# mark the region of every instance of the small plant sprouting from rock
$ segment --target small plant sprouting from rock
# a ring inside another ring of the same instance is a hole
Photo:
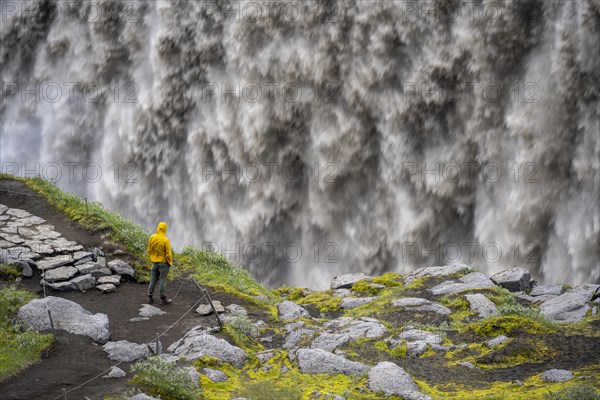
[[[257,327],[247,316],[243,315],[233,317],[230,321],[225,324],[225,330],[232,338],[235,343],[241,346],[244,345],[246,340],[250,337],[254,337],[258,335],[259,331]]]
[[[187,400],[198,399],[200,394],[200,390],[185,369],[177,367],[172,363],[164,360],[160,357],[156,356],[147,358],[135,364],[131,368],[131,372],[137,374],[133,377],[132,382],[141,386],[143,390],[153,396],[157,396],[164,400]]]
[[[0,264],[0,281],[13,281],[18,277],[21,275],[21,270],[16,265],[12,265],[1,263]]]
[[[545,317],[538,311],[534,309],[523,306],[517,303],[512,304],[503,304],[498,307],[498,314],[505,316],[514,315],[519,316],[533,320],[539,323],[543,326],[550,329],[559,329],[559,324],[549,320]]]
[[[545,399],[550,400],[600,400],[600,393],[591,386],[579,384],[572,385],[574,386],[564,387],[554,392],[550,391],[545,397]]]

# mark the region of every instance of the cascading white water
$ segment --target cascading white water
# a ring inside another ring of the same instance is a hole
[[[490,273],[515,265],[525,266],[542,282],[597,282],[600,277],[600,121],[600,9],[598,1],[377,1],[373,0],[301,1],[14,2],[4,0],[2,6],[0,57],[2,80],[0,159],[4,173],[45,175],[67,189],[118,210],[151,229],[159,219],[170,223],[169,234],[177,248],[188,245],[217,247],[247,267],[265,283],[324,287],[332,275],[346,271],[405,272],[418,266],[463,262]]]

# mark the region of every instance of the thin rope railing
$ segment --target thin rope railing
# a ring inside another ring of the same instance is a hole
[[[214,312],[214,307],[207,291],[204,288],[202,297],[197,301],[172,324],[156,337],[159,338],[163,336],[175,326],[203,300],[208,297],[209,298],[209,302]],[[70,393],[83,387],[106,374],[116,367],[123,363],[123,361],[121,361],[88,380],[67,391],[63,389],[63,393],[52,400],[58,400]],[[127,235],[110,221],[106,220],[120,235],[126,239],[138,250],[142,251],[145,250],[141,247]],[[1,192],[10,193],[27,196],[45,198],[45,196],[31,194],[0,189]],[[47,304],[45,284],[42,284],[46,309],[48,312],[54,333],[54,337],[56,334],[52,321],[52,318]],[[142,343],[149,347],[156,340],[151,340],[150,342]],[[221,321],[217,314],[215,313],[220,326],[221,328]],[[175,296],[177,296],[183,285],[182,283]],[[194,283],[202,290],[202,289],[194,279]],[[5,346],[7,349],[10,345]]]
[[[121,361],[106,370],[101,373],[69,390],[51,400],[58,400],[62,398],[66,395],[72,392],[81,388],[95,380],[103,376],[111,370],[124,362],[125,361]],[[158,336],[159,338],[163,336],[171,329],[176,325],[193,309],[207,296],[203,295],[200,299],[193,304],[189,309],[180,316],[177,320],[161,333]],[[154,339],[150,341],[142,344],[149,346],[154,343]]]

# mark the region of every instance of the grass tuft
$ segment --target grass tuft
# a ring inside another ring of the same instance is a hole
[[[153,396],[157,396],[164,400],[194,400],[199,398],[200,394],[200,388],[194,383],[186,370],[182,368],[176,367],[173,363],[166,361],[160,357],[150,357],[146,359],[138,362],[131,367],[131,372],[136,373],[131,382],[140,386],[147,393]]]
[[[580,384],[576,384],[568,387],[564,387],[556,391],[550,391],[545,397],[545,399],[550,400],[600,400],[600,393],[596,389],[591,386]]]
[[[22,271],[21,268],[15,265],[1,263],[0,266],[0,281],[14,281],[17,277],[21,276]]]
[[[34,331],[11,325],[11,322],[20,307],[37,297],[31,292],[23,289],[19,289],[12,287],[5,287],[0,290],[0,381],[16,374],[35,362],[40,358],[42,352],[49,347],[53,342],[53,336],[49,334],[40,334]]]

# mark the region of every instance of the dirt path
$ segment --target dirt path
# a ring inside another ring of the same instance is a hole
[[[20,374],[0,383],[1,400],[46,399],[52,400],[61,395],[63,388],[70,390],[110,368],[116,362],[107,358],[101,347],[88,338],[59,331],[55,344],[43,355],[42,360]],[[93,289],[86,292],[53,292],[47,294],[72,300],[91,312],[108,314],[110,324],[110,341],[125,340],[138,343],[151,342],[157,333],[161,333],[173,324],[200,299],[201,293],[192,281],[169,282],[168,293],[172,297],[179,291],[172,305],[160,307],[168,313],[145,321],[133,323],[128,321],[137,316],[146,296],[146,284],[124,281],[115,293],[105,294]],[[76,241],[88,249],[95,247],[103,248],[108,255],[107,247],[98,234],[91,233],[68,219],[56,208],[40,197],[28,196],[35,193],[17,181],[0,179],[0,203],[12,207],[24,209],[44,219],[67,239]],[[127,386],[127,379],[105,379],[99,378],[70,393],[68,399],[81,399],[86,395],[90,400],[101,399],[106,395],[122,393]],[[160,338],[164,349],[180,338],[191,328],[198,325],[216,326],[215,316],[200,317],[192,311]],[[33,278],[22,280],[22,286],[40,292],[39,275],[37,271]],[[225,306],[235,300],[226,294],[213,293],[214,299],[222,301]],[[118,366],[128,373],[130,364],[124,363]],[[3,190],[27,194],[7,193]]]
[[[85,247],[102,247],[109,256],[114,248],[107,246],[100,234],[91,232],[85,229],[75,222],[68,219],[56,206],[52,205],[44,198],[37,195],[36,192],[29,188],[19,181],[8,179],[0,179],[0,203],[12,208],[19,208],[24,209],[35,215],[43,218],[67,239],[79,242]]]
[[[69,390],[90,379],[114,365],[115,361],[108,359],[101,347],[88,338],[59,331],[57,340],[45,358],[19,375],[1,383],[2,400],[35,399],[53,399],[61,394],[62,388]],[[125,340],[137,343],[145,343],[154,339],[156,333],[161,333],[174,323],[200,298],[199,291],[193,283],[183,282],[181,290],[172,305],[160,307],[168,314],[155,317],[147,321],[132,323],[128,319],[138,316],[138,311],[145,298],[146,285],[134,283],[123,283],[115,293],[103,294],[95,290],[84,293],[74,292],[62,294],[52,293],[76,302],[91,312],[108,314],[110,324],[110,337],[112,341]],[[97,379],[89,384],[69,394],[69,398],[82,398],[86,396],[93,400],[100,399],[106,395],[123,392],[125,380]],[[200,317],[192,311],[162,337],[161,342],[164,348],[181,338],[190,328],[198,325],[215,326],[217,320],[213,317]],[[170,282],[170,290],[174,295],[182,282]],[[124,363],[118,366],[125,371],[129,370],[130,363]]]

